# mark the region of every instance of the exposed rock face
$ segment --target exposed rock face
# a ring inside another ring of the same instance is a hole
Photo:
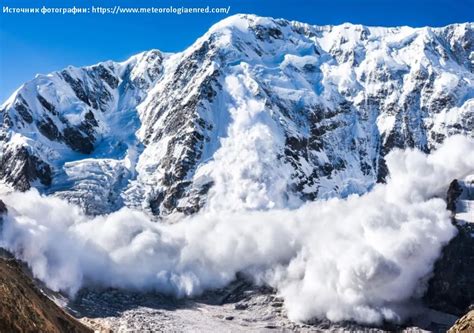
[[[34,187],[81,204],[90,214],[104,213],[125,206],[144,209],[162,217],[176,211],[192,215],[204,205],[214,185],[212,174],[216,157],[234,151],[231,146],[241,142],[238,134],[253,133],[260,127],[269,133],[271,150],[257,137],[244,148],[254,152],[256,160],[267,162],[261,186],[270,192],[275,178],[282,178],[289,197],[307,200],[363,192],[386,177],[384,157],[390,150],[399,147],[416,147],[428,152],[450,135],[461,133],[472,137],[474,125],[474,49],[472,24],[451,25],[443,28],[374,28],[356,25],[318,26],[239,14],[221,21],[185,51],[172,55],[154,51],[142,53],[122,63],[108,62],[85,68],[68,68],[60,72],[38,76],[20,88],[0,109],[3,121],[0,131],[1,179],[21,190]],[[252,183],[256,171],[250,166],[242,165],[242,176]],[[103,191],[99,190],[105,176],[114,185]],[[285,205],[286,197],[277,202],[263,203],[261,207]],[[113,164],[117,172],[111,173],[108,164]],[[88,177],[77,175],[79,170]]]
[[[425,297],[429,306],[438,310],[457,315],[461,315],[466,312],[470,305],[474,303],[474,291],[472,287],[472,280],[474,276],[474,239],[472,236],[474,229],[472,226],[458,226],[459,233],[444,249],[441,259],[436,263],[434,271],[434,277],[431,279],[427,293]]]
[[[456,322],[454,326],[448,330],[448,333],[470,333],[474,332],[474,310],[472,310],[458,320]]]
[[[459,184],[458,180],[454,179],[451,183],[448,189],[447,196],[447,209],[452,212],[453,216],[453,218],[456,213],[456,204],[459,198],[463,192],[463,187]]]
[[[59,308],[56,304],[49,299],[36,287],[34,283],[24,272],[18,263],[12,259],[6,259],[0,258],[0,332],[34,332],[57,333],[69,332],[73,333],[92,332],[92,331]]]
[[[4,219],[4,215],[8,212],[8,210],[5,204],[1,199],[0,201],[0,235],[1,235],[3,228]],[[0,250],[1,252],[1,248]]]
[[[92,332],[92,330],[83,325],[68,314],[51,300],[39,289],[26,270],[18,261],[16,261],[10,253],[1,248],[0,250],[0,332],[34,332],[57,333],[69,332],[73,333]],[[2,231],[3,218],[8,212],[7,206],[0,199],[0,235]]]
[[[32,81],[27,83],[2,106],[3,126],[0,131],[0,153],[2,160],[0,171],[1,178],[19,190],[27,190],[32,185],[54,193],[69,190],[66,195],[71,200],[81,198],[81,194],[73,189],[79,187],[84,188],[88,186],[87,180],[74,181],[68,166],[74,167],[74,161],[81,160],[83,166],[86,162],[85,158],[120,157],[128,147],[123,141],[137,130],[138,117],[134,107],[143,98],[144,91],[160,73],[161,53],[157,51],[150,51],[138,55],[121,64],[109,62],[81,69],[70,67],[60,72],[49,75],[39,75]],[[91,166],[97,168],[93,160],[89,160]],[[96,178],[103,178],[100,171]],[[103,164],[110,160],[102,159]],[[106,196],[102,202],[107,203]]]
[[[7,213],[8,211],[8,210],[5,204],[1,199],[0,202],[0,216]]]
[[[454,180],[449,188],[447,199],[448,207],[453,213],[453,223],[455,223],[458,229],[458,234],[444,249],[441,257],[437,262],[433,273],[433,277],[430,281],[428,290],[425,296],[426,303],[432,308],[460,316],[465,313],[474,302],[474,289],[472,285],[474,274],[474,224],[466,221],[459,220],[457,216],[460,198],[474,200],[474,197],[469,197],[467,193],[472,183]],[[474,210],[469,213],[474,216]]]
[[[22,146],[15,149],[5,151],[2,156],[0,162],[0,175],[3,175],[5,181],[15,186],[16,189],[23,191],[30,189],[32,183],[36,181],[45,186],[51,185],[52,177],[50,165],[44,162],[36,156],[31,154],[27,146]]]

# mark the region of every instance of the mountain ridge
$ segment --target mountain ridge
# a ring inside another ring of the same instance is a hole
[[[183,52],[172,54],[154,50],[140,53],[121,63],[109,61],[81,68],[69,67],[62,71],[40,76],[26,84],[2,105],[3,126],[0,132],[1,178],[18,189],[26,190],[32,186],[79,204],[92,214],[106,213],[124,206],[141,209],[162,217],[171,214],[193,214],[203,207],[233,209],[261,209],[300,205],[303,201],[364,192],[387,175],[383,157],[393,148],[415,147],[428,152],[450,135],[461,133],[472,137],[474,98],[474,28],[472,23],[450,25],[440,28],[374,28],[357,25],[313,26],[299,22],[245,15],[235,15],[218,23]],[[232,199],[230,204],[213,206],[214,198],[225,195]],[[228,174],[214,172],[230,165],[242,165]],[[243,183],[247,187],[244,194],[238,187]],[[216,193],[226,187],[236,190]],[[248,162],[240,158],[245,152]],[[253,137],[246,141],[245,133]]]

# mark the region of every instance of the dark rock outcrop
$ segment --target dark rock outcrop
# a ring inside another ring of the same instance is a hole
[[[0,160],[0,178],[4,179],[7,182],[14,185],[17,190],[24,191],[30,189],[31,183],[37,180],[42,184],[46,186],[50,186],[52,179],[52,174],[51,167],[46,163],[42,161],[39,157],[32,155],[26,147],[22,147],[15,150],[7,150],[2,156]]]
[[[448,189],[447,196],[447,209],[452,212],[453,216],[455,214],[456,210],[456,204],[458,197],[462,194],[463,190],[458,181],[456,179],[451,182],[451,183]]]
[[[0,216],[7,213],[8,211],[8,210],[5,204],[1,199],[0,202]]]
[[[432,278],[429,282],[427,293],[425,295],[425,301],[428,306],[434,309],[460,316],[465,313],[474,302],[474,290],[473,286],[474,276],[474,236],[474,226],[470,223],[457,223],[454,217],[457,200],[464,190],[456,179],[450,185],[447,196],[447,201],[448,209],[452,211],[453,215],[453,222],[458,229],[458,233],[444,249],[441,258],[436,262]]]
[[[232,134],[231,126],[238,122],[232,110],[240,105],[244,114],[255,101],[261,110],[249,113],[245,127],[263,127],[272,131],[275,171],[285,171],[288,195],[304,201],[366,192],[377,182],[384,182],[388,174],[385,158],[395,148],[416,148],[427,153],[435,149],[448,137],[457,134],[473,137],[474,119],[472,108],[473,86],[468,79],[472,74],[470,55],[473,51],[474,24],[455,24],[440,28],[374,28],[348,24],[337,26],[316,26],[279,19],[261,18],[254,15],[238,15],[225,19],[181,53],[172,55],[153,50],[136,55],[123,62],[107,61],[96,65],[80,68],[70,67],[47,76],[41,76],[26,83],[1,107],[2,125],[0,129],[0,155],[22,156],[10,151],[25,145],[33,157],[51,167],[50,177],[54,176],[55,186],[47,190],[73,201],[83,196],[89,182],[109,177],[95,162],[100,159],[119,160],[131,167],[117,195],[124,199],[120,205],[145,210],[162,217],[177,212],[193,215],[206,203],[210,174],[200,175],[201,166],[211,161],[221,146],[222,139]],[[25,174],[32,168],[11,168],[24,162],[19,160],[0,167],[0,179],[20,190],[38,185],[37,178],[44,185],[50,183],[42,172],[33,178]],[[94,170],[86,180],[69,171],[78,162],[84,170]],[[256,159],[267,160],[265,151],[255,142]],[[102,196],[99,200],[79,200],[84,208],[108,199]],[[122,160],[130,152],[131,164]],[[247,133],[251,128],[240,128],[236,132]],[[378,53],[381,44],[388,52]],[[454,117],[439,117],[451,113]]]
[[[5,204],[1,199],[0,201],[0,236],[1,236],[3,228],[4,219],[4,215],[7,214],[8,210]],[[0,254],[1,256],[1,252]]]

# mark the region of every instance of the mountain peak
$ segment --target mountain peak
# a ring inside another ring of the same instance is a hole
[[[219,187],[235,188],[230,205],[249,208],[277,206],[286,200],[297,203],[302,201],[364,192],[387,175],[383,157],[393,148],[416,147],[428,152],[435,148],[447,137],[457,133],[472,134],[473,87],[474,77],[472,24],[451,25],[446,28],[383,28],[358,25],[320,26],[238,13],[217,23],[185,51],[174,54],[153,50],[140,53],[121,63],[109,61],[82,68],[71,67],[62,71],[39,77],[21,87],[2,107],[2,126],[0,130],[0,176],[2,180],[24,190],[32,186],[79,204],[92,214],[106,212],[125,206],[146,210],[161,216],[177,212],[190,214],[202,208],[222,181],[233,184]],[[253,200],[243,198],[237,190],[240,183],[256,183]],[[240,167],[233,174],[220,175],[214,170],[226,170],[229,163]],[[277,191],[288,186],[289,198],[272,197]],[[248,161],[239,158],[245,155],[251,156]]]
[[[266,26],[273,26],[275,23],[275,21],[282,21],[284,20],[267,17],[258,16],[253,14],[236,14],[225,18],[220,21],[212,26],[209,30],[210,33],[217,31],[225,29],[237,29],[243,31],[248,30],[249,26],[261,25]]]

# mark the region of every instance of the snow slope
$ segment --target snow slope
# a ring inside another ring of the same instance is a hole
[[[454,133],[473,137],[474,111],[474,24],[454,24],[441,28],[383,28],[346,24],[338,26],[313,26],[297,22],[246,15],[236,15],[219,22],[187,49],[177,54],[165,54],[155,50],[139,54],[122,63],[110,61],[83,68],[70,67],[60,72],[38,76],[18,89],[0,108],[3,124],[0,131],[0,178],[21,191],[33,187],[80,204],[90,214],[108,213],[124,206],[141,209],[158,216],[195,213],[204,206],[209,210],[256,210],[299,206],[305,201],[317,198],[344,197],[352,193],[364,193],[386,177],[385,155],[395,147],[414,147],[429,152]],[[218,200],[224,196],[230,200]]]

